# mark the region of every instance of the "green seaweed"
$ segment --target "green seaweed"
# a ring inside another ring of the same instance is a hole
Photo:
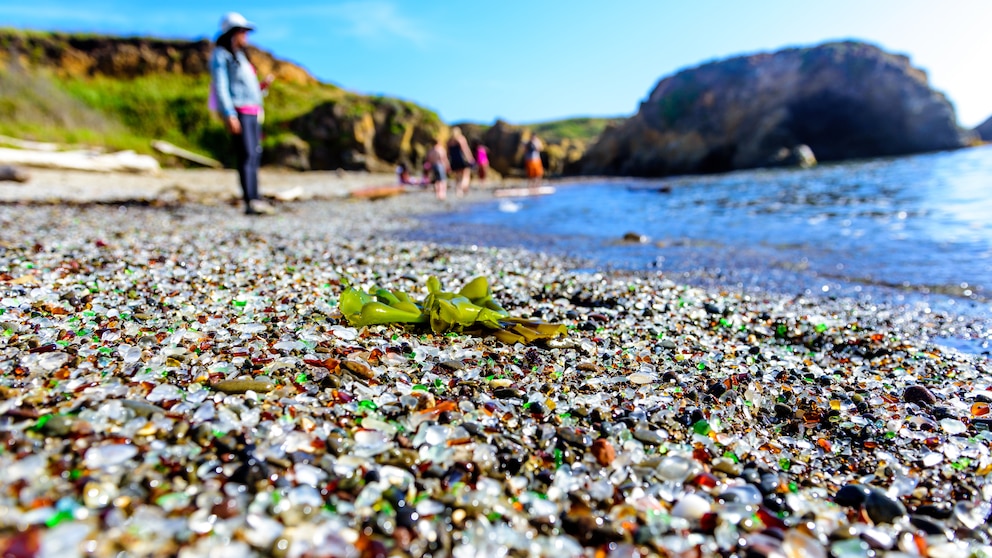
[[[483,277],[477,277],[465,285],[457,292],[443,291],[438,277],[431,276],[427,281],[428,293],[421,303],[414,302],[407,293],[375,287],[366,292],[350,287],[345,289],[340,298],[339,307],[349,324],[357,328],[370,325],[403,324],[427,325],[433,333],[440,334],[452,332],[494,336],[502,342],[528,344],[565,335],[567,331],[566,325],[549,323],[539,320],[513,317],[495,301],[488,281]]]

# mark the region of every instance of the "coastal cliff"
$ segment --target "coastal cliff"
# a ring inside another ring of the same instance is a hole
[[[925,72],[912,66],[907,57],[888,53],[872,45],[856,42],[841,42],[728,59],[685,70],[661,80],[633,118],[608,130],[586,151],[580,166],[583,174],[646,176],[720,172],[788,163],[792,153],[806,145],[820,162],[895,155],[960,148],[968,144],[971,135],[957,127],[954,109],[942,93],[931,89]]]
[[[992,141],[992,116],[984,121],[972,130],[979,140],[985,142]]]
[[[46,68],[63,78],[79,78],[100,76],[129,79],[155,74],[206,76],[209,71],[209,58],[213,47],[209,40],[187,41],[140,37],[112,37],[93,35],[29,32],[0,29],[0,67],[15,63],[24,68]],[[297,64],[279,59],[261,49],[249,47],[249,57],[260,75],[271,74],[283,82],[305,85],[315,85],[319,81]]]
[[[35,32],[0,29],[0,98],[1,133],[45,140],[80,136],[79,127],[111,133],[84,133],[85,138],[108,147],[150,153],[149,140],[160,138],[231,163],[228,142],[220,122],[208,110],[209,60],[213,45],[209,40],[188,41],[137,37],[116,37]],[[354,170],[389,171],[400,161],[411,163],[420,160],[436,136],[445,136],[447,128],[435,112],[404,100],[358,94],[319,80],[302,67],[256,47],[249,47],[248,55],[260,75],[272,74],[276,78],[266,103],[265,140],[265,163],[303,170]],[[65,118],[59,114],[81,111],[86,118]],[[165,164],[181,163],[158,154]]]
[[[209,40],[182,40],[51,33],[0,28],[0,133],[34,140],[75,142],[81,139],[110,149],[129,149],[157,156],[167,167],[184,163],[150,151],[150,139],[165,139],[177,145],[231,163],[227,138],[218,120],[209,114],[206,101],[209,87],[208,63],[212,45]],[[446,141],[451,131],[435,112],[403,99],[358,94],[319,80],[301,66],[251,46],[248,54],[260,75],[272,74],[276,79],[266,103],[264,163],[301,170],[350,170],[391,171],[398,162],[418,169],[435,138]],[[520,150],[531,133],[539,132],[546,143],[545,163],[551,175],[574,174],[583,150],[612,119],[580,118],[523,126],[498,121],[492,125],[461,124],[470,140],[488,145],[496,174],[514,176],[521,172]]]
[[[545,141],[544,162],[550,176],[589,175],[659,176],[903,154],[963,147],[974,137],[956,127],[954,111],[947,99],[929,86],[925,72],[911,66],[908,59],[863,43],[845,42],[741,57],[705,64],[662,79],[633,118],[580,118],[530,125],[461,123],[470,141],[488,145],[493,170],[504,176],[520,176],[522,144],[535,132]],[[225,131],[207,107],[211,42],[0,30],[0,133],[32,140],[77,142],[156,155],[167,167],[186,163],[151,151],[150,140],[161,139],[233,164]],[[301,66],[251,46],[249,55],[259,74],[276,76],[266,104],[264,163],[301,170],[362,170],[388,172],[399,162],[418,169],[435,138],[446,141],[451,131],[435,112],[411,102],[390,97],[362,95],[319,80]]]

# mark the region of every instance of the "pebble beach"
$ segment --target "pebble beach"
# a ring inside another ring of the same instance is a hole
[[[992,557],[992,379],[988,355],[957,352],[932,341],[946,335],[988,336],[987,325],[920,305],[892,307],[846,298],[750,293],[685,285],[661,272],[577,272],[580,263],[523,250],[490,248],[471,238],[458,247],[398,239],[431,212],[492,197],[484,190],[440,204],[424,191],[373,201],[348,198],[355,188],[392,184],[392,175],[263,173],[262,188],[276,203],[276,215],[249,218],[239,210],[234,172],[169,171],[157,178],[38,171],[29,184],[0,188],[0,556],[300,557],[447,556],[457,557],[538,556],[944,557]],[[384,287],[422,298],[431,275],[452,291],[481,275],[490,281],[494,297],[511,315],[565,324],[567,335],[531,345],[506,345],[496,338],[398,325],[351,326],[336,306],[343,289]]]

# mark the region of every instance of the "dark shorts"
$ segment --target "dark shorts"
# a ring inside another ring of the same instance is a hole
[[[461,171],[470,167],[470,166],[464,158],[454,153],[450,159],[450,167],[453,172]]]
[[[432,178],[433,183],[441,182],[446,180],[445,170],[444,166],[438,163],[439,164],[433,164],[431,168]]]

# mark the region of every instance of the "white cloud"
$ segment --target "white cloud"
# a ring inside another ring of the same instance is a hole
[[[305,18],[311,22],[318,20],[326,21],[326,25],[342,35],[351,37],[374,44],[385,42],[400,42],[412,45],[418,48],[424,48],[432,42],[433,38],[427,30],[428,26],[405,14],[392,2],[384,0],[372,0],[370,1],[351,1],[329,5],[325,4],[309,6],[298,5],[262,11],[255,10],[257,19],[271,21],[284,21]]]

